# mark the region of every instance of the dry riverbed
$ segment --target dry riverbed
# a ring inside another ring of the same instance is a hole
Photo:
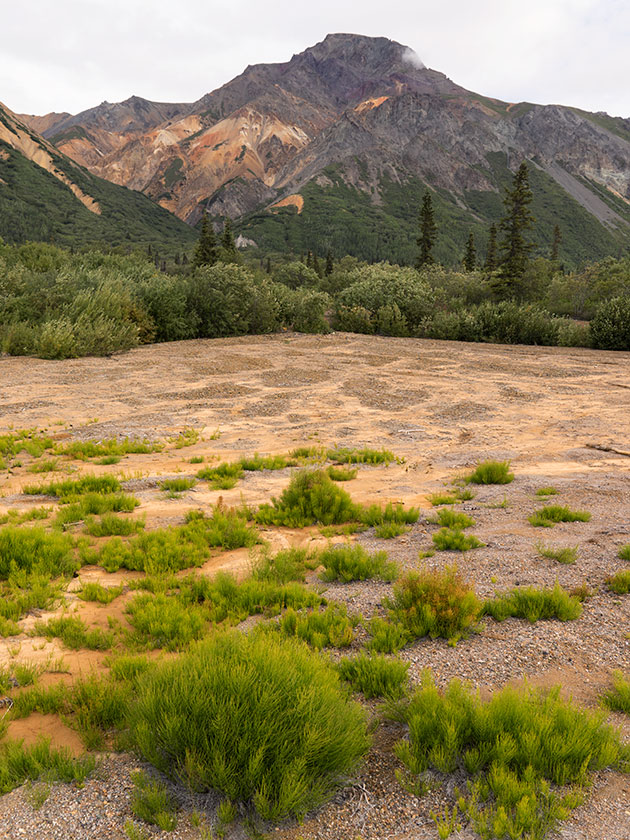
[[[444,640],[421,640],[400,651],[414,683],[427,667],[441,686],[455,676],[469,681],[484,694],[524,679],[543,688],[559,684],[582,704],[595,708],[614,668],[630,674],[630,596],[615,596],[605,586],[606,577],[628,565],[616,557],[620,547],[630,542],[630,354],[573,349],[482,345],[336,334],[325,336],[284,335],[151,345],[114,358],[53,361],[0,357],[0,433],[23,428],[45,429],[57,442],[130,437],[166,441],[188,427],[201,435],[192,446],[124,457],[118,465],[102,466],[63,459],[64,470],[120,476],[140,501],[147,528],[180,524],[190,508],[208,509],[222,497],[226,505],[258,505],[279,494],[290,478],[290,470],[247,473],[233,490],[213,491],[203,481],[173,500],[158,487],[161,479],[196,475],[192,456],[204,456],[204,466],[255,454],[285,453],[301,445],[387,448],[401,460],[388,466],[364,466],[345,487],[359,503],[396,501],[421,508],[420,518],[407,534],[392,540],[378,540],[371,529],[355,538],[369,549],[384,549],[405,570],[419,567],[418,553],[432,547],[429,495],[479,460],[509,458],[516,478],[512,484],[479,488],[474,498],[459,506],[476,520],[474,532],[485,545],[462,556],[442,551],[424,562],[437,567],[457,561],[482,598],[518,585],[586,586],[595,594],[585,602],[582,618],[572,622],[485,621],[485,629],[451,648]],[[383,723],[376,732],[373,749],[352,783],[301,825],[286,823],[268,832],[280,840],[392,840],[437,838],[430,811],[443,810],[450,791],[436,790],[417,800],[398,785],[392,746],[404,733],[396,724]],[[0,839],[122,838],[130,810],[130,771],[139,765],[131,755],[107,754],[83,789],[54,784],[41,808],[34,808],[33,787],[24,787],[0,798]],[[604,771],[597,775],[586,799],[556,835],[564,840],[630,840],[630,777]],[[37,661],[44,670],[40,684],[72,679],[106,668],[104,653],[66,650],[61,643],[27,635],[38,615],[20,621],[21,635],[0,640],[0,664]],[[108,615],[123,622],[127,592],[107,607],[81,601],[73,593],[85,580],[119,584],[140,573],[113,573],[88,565],[70,585],[65,604],[91,625],[106,627]],[[58,472],[34,477],[26,454],[20,467],[0,475],[0,516],[51,502],[22,494],[25,484],[67,476]],[[9,724],[9,736],[34,741],[41,733],[79,753],[83,747],[76,732],[55,716],[35,715]],[[592,513],[590,522],[562,523],[551,529],[535,529],[526,519],[541,504],[535,490],[551,485],[559,491],[553,502]],[[369,618],[392,587],[368,582],[330,586],[326,596]],[[214,799],[181,795],[182,813],[174,833],[145,828],[149,837],[201,838],[189,819],[193,806],[213,816]],[[303,530],[271,529],[261,534],[276,549],[291,545],[326,545],[317,527]],[[247,549],[213,555],[201,570],[208,575],[225,568],[245,576],[252,560]],[[538,555],[537,541],[556,548],[578,546],[578,562],[566,566]],[[630,741],[630,723],[620,714],[609,717]],[[248,836],[239,822],[226,830],[229,840]],[[469,840],[477,836],[466,828],[453,837]]]

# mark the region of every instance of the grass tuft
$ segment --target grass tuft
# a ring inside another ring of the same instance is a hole
[[[343,658],[336,664],[342,679],[350,683],[353,690],[363,693],[365,698],[384,697],[395,699],[400,698],[404,693],[408,678],[409,663],[384,656],[361,653],[351,658]]]
[[[510,461],[505,461],[487,460],[477,464],[473,472],[464,477],[464,482],[481,485],[502,484],[512,483],[514,475],[510,470]]]
[[[541,620],[558,619],[562,621],[574,620],[580,617],[582,613],[582,606],[578,598],[569,594],[557,582],[553,588],[537,589],[533,587],[519,587],[485,602],[483,606],[483,613],[491,616],[498,621],[502,621],[509,617],[523,618],[532,623]]]
[[[578,547],[567,547],[555,549],[551,547],[543,545],[542,543],[537,543],[535,547],[540,556],[557,561],[563,564],[572,564],[576,562],[577,558],[577,553]]]
[[[622,672],[618,670],[613,672],[613,686],[602,696],[601,701],[604,706],[609,709],[615,711],[620,711],[630,715],[630,681],[624,677]]]
[[[606,580],[606,582],[610,590],[620,595],[627,594],[630,592],[630,570],[622,570],[613,575]]]
[[[565,506],[553,505],[545,506],[528,517],[528,521],[536,527],[554,527],[556,523],[565,522],[572,522],[579,521],[586,522],[591,519],[591,513],[584,511],[573,511]]]
[[[318,555],[318,563],[324,566],[324,570],[321,574],[322,579],[328,581],[338,580],[344,583],[357,580],[378,579],[386,581],[393,581],[398,576],[398,568],[396,564],[388,561],[386,552],[380,551],[370,555],[363,547],[357,544],[347,544],[343,545],[330,546]]]
[[[480,540],[473,535],[466,534],[462,531],[456,528],[442,528],[432,536],[433,543],[438,551],[458,551],[463,552],[477,548],[485,545]]]
[[[361,511],[346,491],[336,485],[323,470],[303,470],[294,474],[288,486],[283,492],[279,499],[273,499],[271,504],[265,504],[260,507],[256,515],[256,521],[262,524],[300,528],[317,523],[325,525],[340,524],[358,519]]]

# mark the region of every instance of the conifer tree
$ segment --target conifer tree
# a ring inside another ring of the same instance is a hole
[[[313,264],[313,256],[312,252],[308,249],[306,260],[306,266],[310,268]]]
[[[486,257],[484,268],[489,272],[494,271],[497,266],[497,229],[495,224],[493,223],[490,228]]]
[[[558,261],[559,249],[560,245],[562,241],[562,236],[560,228],[557,224],[554,226],[553,237],[551,252],[551,260],[554,262]]]
[[[236,247],[230,219],[226,218],[221,239],[221,246],[228,255],[235,256],[236,254]]]
[[[321,278],[323,274],[316,252],[313,255],[313,268],[317,275]]]
[[[328,249],[326,257],[326,263],[324,273],[326,276],[330,276],[333,272],[334,268],[334,263],[331,251]]]
[[[473,272],[476,267],[476,250],[473,233],[470,231],[463,260],[463,265],[466,271]]]
[[[423,197],[419,223],[420,233],[417,239],[417,244],[419,249],[419,253],[416,263],[416,268],[420,269],[434,262],[432,251],[435,241],[437,233],[437,227],[435,221],[431,195],[427,189]]]
[[[218,257],[218,252],[216,239],[213,226],[208,220],[207,215],[204,213],[200,235],[193,257],[193,265],[195,268],[204,265],[214,265]]]
[[[503,237],[501,244],[502,258],[500,270],[503,282],[500,290],[501,296],[513,296],[529,262],[529,255],[534,245],[526,236],[528,230],[532,227],[535,220],[529,208],[533,197],[529,184],[527,164],[522,162],[514,178],[512,189],[505,192],[504,203],[506,213],[500,224]]]
[[[270,275],[272,273],[271,268],[271,261],[269,257],[267,258],[266,267],[266,273]]]

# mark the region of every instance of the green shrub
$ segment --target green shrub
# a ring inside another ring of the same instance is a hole
[[[207,630],[208,622],[203,610],[190,604],[183,604],[175,598],[160,594],[143,593],[135,597],[126,608],[128,620],[134,631],[131,638],[134,643],[152,648],[164,648],[168,650],[181,649],[200,637]]]
[[[307,570],[315,568],[319,561],[317,555],[310,555],[306,549],[290,548],[272,555],[268,552],[263,552],[253,565],[252,570],[252,577],[257,580],[283,584],[292,581],[303,581]]]
[[[412,638],[410,633],[405,626],[399,623],[386,620],[377,616],[370,621],[368,627],[370,635],[370,639],[366,646],[368,649],[377,653],[395,653],[407,644]]]
[[[297,461],[293,459],[287,459],[284,455],[260,456],[257,452],[252,458],[241,458],[239,463],[243,470],[248,471],[278,470],[283,469],[289,466],[297,466]]]
[[[624,570],[618,572],[606,580],[606,582],[610,590],[620,595],[630,593],[630,570]]]
[[[428,519],[428,521],[434,524],[438,524],[445,528],[453,528],[458,530],[462,530],[474,526],[475,522],[473,518],[461,512],[457,512],[451,509],[445,508],[438,511],[437,515]]]
[[[152,780],[142,771],[135,771],[131,776],[134,787],[131,798],[131,809],[134,816],[152,825],[156,825],[163,831],[173,831],[177,825],[176,804],[166,785],[156,780]]]
[[[483,606],[483,613],[491,616],[498,621],[502,621],[509,617],[516,617],[523,618],[532,623],[541,620],[550,620],[556,618],[562,621],[578,619],[582,613],[582,607],[579,599],[568,594],[557,582],[553,588],[537,589],[533,587],[519,587],[485,602]]]
[[[328,449],[327,458],[337,464],[388,464],[395,460],[394,454],[387,450],[378,450],[367,448],[360,449],[340,448]]]
[[[590,520],[591,516],[590,512],[580,511],[573,511],[565,506],[553,505],[545,506],[528,517],[528,521],[536,527],[551,527],[560,522],[572,522],[579,521],[586,522]]]
[[[260,506],[255,519],[261,524],[294,527],[300,528],[317,523],[326,525],[339,524],[357,519],[360,512],[358,506],[354,504],[348,493],[333,482],[324,470],[303,470],[294,474],[288,486],[283,492],[279,499],[273,499],[271,505],[267,504]]]
[[[232,633],[216,635],[174,660],[158,664],[140,678],[130,719],[131,730],[140,753],[161,771],[185,782],[193,791],[219,790],[231,800],[251,802],[262,818],[277,820],[289,814],[300,816],[329,797],[339,783],[354,767],[370,746],[364,711],[345,697],[333,667],[298,643],[259,633],[252,637]]]
[[[322,611],[298,612],[292,608],[287,609],[279,622],[279,628],[286,636],[295,637],[306,642],[312,647],[319,650],[325,647],[346,647],[351,644],[354,636],[353,629],[358,622],[358,618],[348,616],[345,605],[331,604]]]
[[[330,546],[318,555],[318,563],[324,566],[324,570],[321,574],[322,579],[328,581],[338,580],[344,582],[375,578],[386,581],[392,581],[397,577],[398,569],[396,563],[388,562],[386,552],[382,551],[370,555],[363,547],[357,544],[347,544],[343,545]]]
[[[375,504],[363,509],[360,514],[360,518],[363,523],[368,526],[379,526],[385,524],[411,524],[416,522],[419,517],[419,510],[413,507],[406,509],[400,504],[393,505],[390,501],[383,509],[379,505]]]
[[[90,521],[91,516],[109,514],[116,512],[131,512],[141,503],[133,496],[122,493],[101,494],[97,493],[87,493],[87,494],[66,499],[67,503],[60,506],[55,518],[55,526],[63,527],[83,521]],[[94,529],[98,530],[99,526],[94,524]],[[101,528],[105,531],[107,524]],[[113,518],[107,521],[113,523]],[[139,523],[141,520],[131,520]],[[77,499],[71,502],[70,499]],[[124,529],[124,525],[119,526]]]
[[[577,547],[567,547],[556,549],[539,544],[536,544],[536,549],[541,556],[565,564],[572,564],[576,562],[577,558]]]
[[[536,490],[536,496],[547,496],[556,495],[560,492],[556,488],[549,486],[547,487],[543,487]]]
[[[46,622],[39,621],[34,624],[33,635],[49,638],[59,638],[65,646],[73,650],[84,648],[95,650],[106,650],[110,648],[113,642],[113,634],[97,628],[88,629],[82,619],[72,616],[63,616],[55,618],[51,618]]]
[[[76,460],[84,460],[97,457],[119,458],[128,454],[146,454],[163,450],[163,444],[150,442],[146,440],[142,441],[128,438],[119,441],[115,438],[99,441],[75,441],[69,444],[55,446],[55,454],[64,455]]]
[[[377,697],[400,698],[404,692],[408,677],[409,663],[379,655],[368,655],[363,653],[351,658],[342,658],[337,665],[341,677],[352,685],[353,690],[362,692],[366,699]]]
[[[81,600],[96,602],[103,604],[108,604],[123,593],[123,586],[113,587],[105,587],[97,582],[87,582],[82,585],[82,589],[76,593]]]
[[[456,528],[442,528],[431,537],[437,550],[444,551],[458,551],[465,552],[485,545],[473,535],[469,535]]]
[[[166,479],[160,482],[160,489],[167,492],[171,497],[175,497],[195,486],[197,480],[190,478],[175,478],[171,479]]]
[[[6,580],[13,573],[19,571],[29,574],[33,573],[50,576],[70,576],[78,569],[79,565],[74,556],[74,543],[70,537],[48,532],[39,527],[24,527],[6,526],[0,530],[0,579]]]
[[[28,467],[28,472],[41,473],[57,471],[61,469],[58,459],[49,459],[42,461],[36,462]]]
[[[623,560],[630,561],[630,544],[627,544],[620,549],[618,553],[618,557]]]
[[[384,602],[389,611],[391,620],[403,626],[414,639],[426,636],[447,638],[452,645],[473,629],[478,620],[481,609],[481,605],[476,596],[474,590],[462,577],[455,566],[447,566],[442,571],[425,569],[418,573],[410,572],[394,586],[394,598]]]
[[[630,350],[630,295],[615,297],[601,303],[590,323],[590,329],[591,339],[594,347],[607,350]]]
[[[243,475],[244,470],[239,461],[235,463],[223,463],[213,468],[208,467],[201,470],[196,474],[199,479],[207,481],[212,485],[213,489],[230,489],[235,486],[238,481]]]
[[[356,469],[349,469],[332,465],[330,465],[326,470],[329,477],[334,481],[347,481],[356,478],[358,470]]]
[[[68,750],[52,748],[49,741],[41,740],[35,744],[27,747],[20,741],[5,741],[0,747],[0,793],[5,794],[29,780],[34,781],[44,776],[49,782],[58,781],[77,784],[81,786],[94,769],[96,763],[92,757],[73,758]]]
[[[583,799],[574,789],[559,791],[557,787],[587,782],[589,772],[606,767],[627,767],[629,751],[620,741],[618,732],[606,724],[603,713],[594,713],[562,700],[558,687],[545,694],[508,687],[494,693],[486,702],[454,679],[443,694],[439,693],[428,673],[406,708],[392,712],[409,725],[409,738],[396,746],[396,753],[407,769],[409,785],[416,789],[423,773],[430,768],[446,773],[469,776],[467,789],[456,791],[458,809],[469,819],[474,829],[484,837],[519,837],[542,838]]]
[[[136,533],[144,528],[144,520],[140,519],[126,518],[118,516],[114,514],[105,514],[98,520],[87,520],[85,529],[87,533],[94,537],[115,536],[128,536]]]
[[[86,476],[77,480],[68,480],[61,482],[52,482],[46,485],[28,486],[23,489],[24,493],[56,496],[63,500],[73,497],[93,493],[104,494],[117,493],[121,490],[120,483],[114,476],[105,475],[103,476]]]
[[[432,506],[451,505],[459,503],[460,499],[452,493],[442,492],[436,492],[428,496],[428,499]]]
[[[482,485],[499,484],[506,484],[512,482],[514,478],[514,474],[510,470],[510,463],[506,461],[487,460],[478,464],[473,472],[466,476],[465,480],[469,483]]]
[[[109,661],[110,675],[114,680],[122,682],[135,682],[141,674],[145,673],[152,665],[148,658],[142,655],[123,655]]]
[[[409,532],[410,528],[401,524],[393,522],[387,522],[375,527],[375,536],[380,539],[392,539]]]
[[[604,706],[609,709],[615,711],[620,711],[630,715],[630,681],[626,679],[621,671],[618,670],[613,672],[613,686],[602,696],[601,701]]]

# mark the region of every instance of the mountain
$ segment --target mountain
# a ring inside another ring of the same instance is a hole
[[[10,242],[30,240],[50,240],[63,245],[79,245],[100,242],[110,245],[155,244],[177,249],[188,246],[195,236],[190,227],[142,194],[97,177],[69,158],[0,102],[0,237]],[[41,124],[54,123],[53,119],[41,118]],[[65,119],[67,115],[54,115]]]
[[[119,104],[105,103],[75,116],[24,118],[46,120],[44,135],[60,150],[99,176],[142,192],[192,225],[197,223],[203,211],[240,220],[236,229],[267,250],[354,253],[364,258],[412,261],[415,254],[415,228],[421,197],[427,186],[433,191],[440,236],[437,257],[447,262],[457,261],[471,230],[483,247],[489,224],[503,215],[502,193],[522,159],[530,163],[539,252],[546,253],[556,222],[563,232],[562,258],[572,263],[616,253],[630,245],[630,121],[562,106],[503,102],[465,90],[437,71],[425,67],[412,50],[388,39],[335,33],[284,63],[254,65],[225,85],[190,104],[153,103],[135,96]]]

